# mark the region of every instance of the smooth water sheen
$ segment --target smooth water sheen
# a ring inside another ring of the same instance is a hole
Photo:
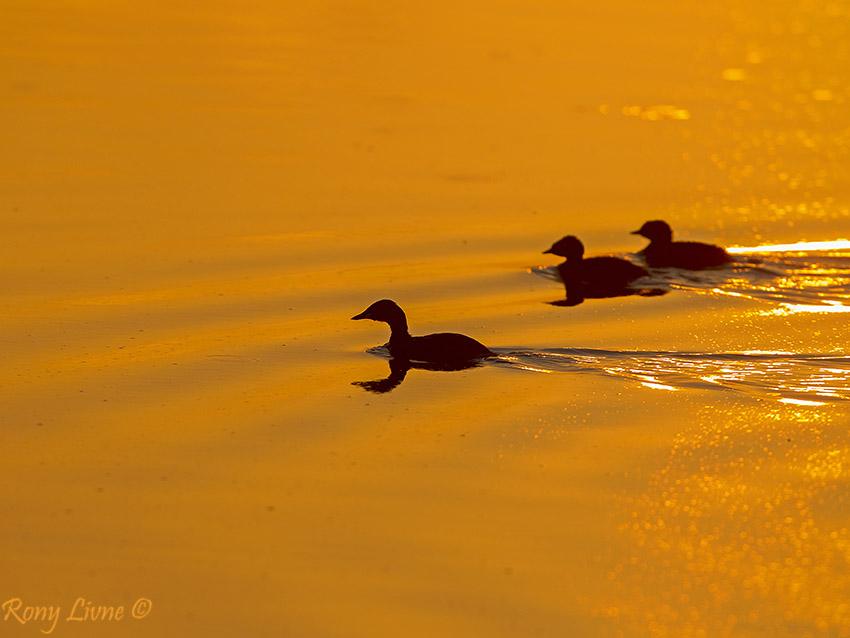
[[[58,622],[55,636],[779,636],[850,636],[850,369],[848,343],[850,200],[850,10],[840,2],[492,1],[409,3],[340,2],[150,3],[6,1],[0,26],[0,83],[4,154],[0,155],[2,361],[0,369],[2,547],[0,604],[15,597],[31,605],[125,605],[129,616],[120,621]],[[667,219],[679,238],[734,246],[738,265],[708,273],[658,272],[649,284],[663,292],[565,304],[562,284],[530,273],[558,263],[541,252],[566,233],[578,235],[592,254],[634,255],[646,242],[628,233],[649,219]],[[385,296],[406,309],[413,334],[457,330],[493,347],[500,358],[460,371],[394,370],[368,350],[387,341],[386,325],[347,319]],[[0,636],[38,636],[44,625],[0,618]],[[153,603],[144,619],[129,614],[140,597]]]

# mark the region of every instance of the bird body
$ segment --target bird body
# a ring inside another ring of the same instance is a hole
[[[699,270],[718,267],[731,263],[733,259],[722,247],[699,242],[683,242],[673,241],[673,235],[672,230],[666,222],[657,220],[647,222],[638,230],[631,233],[647,237],[651,242],[639,254],[643,256],[647,264],[653,268],[665,268],[672,267],[693,270]]]
[[[409,332],[406,317],[402,309],[392,300],[384,299],[374,303],[361,313],[353,317],[352,320],[368,319],[384,322],[390,326],[391,332],[388,348],[391,356],[402,360],[428,362],[450,366],[495,355],[487,347],[470,337],[455,333],[439,333],[422,336],[412,336]]]
[[[391,337],[389,344],[390,354],[394,357],[412,361],[450,362],[455,361],[459,362],[486,357],[493,354],[489,349],[473,338],[457,333],[435,333],[423,336],[413,336]]]
[[[567,261],[559,265],[558,269],[562,279],[566,283],[572,283],[593,288],[608,288],[615,289],[620,288],[648,274],[646,270],[626,260],[613,257],[592,257],[575,262]]]
[[[553,254],[565,257],[566,261],[558,266],[558,270],[566,287],[580,287],[591,290],[602,291],[610,291],[619,290],[627,286],[634,281],[649,274],[645,269],[624,259],[613,257],[601,257],[583,258],[584,247],[581,241],[573,236],[566,236],[557,242],[543,254]]]

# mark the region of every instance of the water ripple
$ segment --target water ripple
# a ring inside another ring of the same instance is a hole
[[[650,389],[670,392],[689,389],[702,389],[736,391],[785,403],[814,406],[850,400],[850,357],[821,355],[767,352],[723,353],[691,353],[656,351],[616,351],[574,348],[525,351],[518,350],[499,352],[497,364],[541,373],[588,372],[612,376],[637,382]]]

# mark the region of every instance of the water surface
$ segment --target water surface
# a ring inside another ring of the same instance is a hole
[[[101,1],[55,3],[7,2],[0,28],[0,77],[5,151],[0,159],[2,361],[3,572],[6,596],[68,606],[79,595],[107,605],[152,599],[152,614],[142,621],[55,629],[80,635],[427,636],[836,636],[850,633],[848,554],[848,254],[846,244],[807,245],[850,237],[847,9],[838,4],[786,0],[758,6],[727,2],[433,2],[416,6],[349,2],[129,6]],[[548,304],[564,296],[560,283],[528,273],[555,264],[539,253],[564,234],[580,235],[590,254],[634,254],[642,242],[627,232],[654,217],[668,219],[680,237],[737,246],[747,262],[724,273],[657,273],[668,294],[589,300],[573,308]],[[414,334],[450,330],[473,335],[503,355],[503,361],[455,372],[413,369],[388,393],[367,392],[351,382],[386,379],[388,364],[367,351],[387,341],[386,327],[347,318],[383,296],[406,308]],[[34,627],[5,623],[2,635],[32,635]]]

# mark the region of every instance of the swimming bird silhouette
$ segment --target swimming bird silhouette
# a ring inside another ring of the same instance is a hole
[[[636,280],[649,274],[645,269],[624,259],[613,257],[598,257],[584,258],[584,246],[576,236],[565,236],[542,253],[565,257],[566,261],[557,266],[569,296],[571,289],[579,289],[587,296],[593,296],[587,293],[599,293],[620,291]]]
[[[698,270],[722,266],[733,261],[732,257],[721,247],[699,242],[685,242],[673,241],[673,235],[672,230],[666,222],[659,220],[645,222],[640,229],[631,233],[645,237],[651,241],[639,254],[643,256],[650,267],[656,268],[673,267],[694,270]]]
[[[355,320],[369,319],[387,323],[392,331],[387,346],[392,357],[408,361],[422,361],[448,365],[457,364],[496,355],[485,346],[471,337],[455,333],[439,333],[415,337],[410,335],[405,313],[393,300],[383,299],[373,303],[367,309],[350,319]]]

